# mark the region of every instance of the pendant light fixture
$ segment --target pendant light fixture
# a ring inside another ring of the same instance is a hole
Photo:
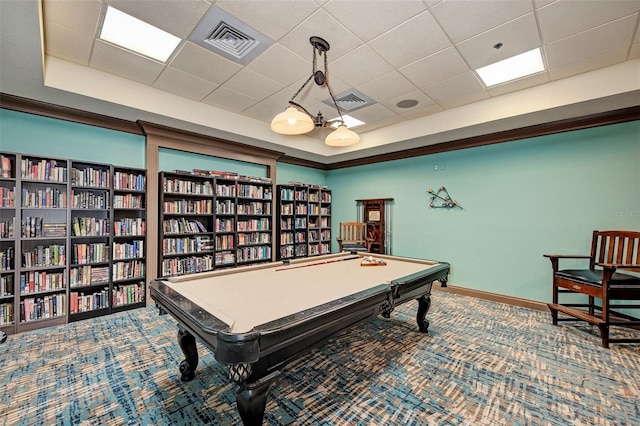
[[[331,89],[328,80],[327,52],[331,46],[321,37],[314,36],[309,38],[313,49],[313,70],[310,76],[292,97],[286,110],[275,116],[271,123],[271,130],[277,133],[287,135],[296,135],[308,133],[317,127],[329,127],[339,122],[336,130],[329,134],[325,140],[325,144],[332,146],[347,146],[357,144],[360,140],[358,134],[348,129],[344,122],[342,114]],[[335,120],[326,121],[320,111],[316,117],[294,100],[307,85],[313,79],[316,85],[326,87],[340,118]],[[317,55],[324,56],[324,71],[317,69]]]

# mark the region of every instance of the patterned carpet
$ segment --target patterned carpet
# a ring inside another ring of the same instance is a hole
[[[272,388],[264,422],[269,425],[640,425],[640,344],[615,345],[604,350],[594,329],[565,325],[553,328],[547,313],[436,291],[429,317],[431,324],[429,335],[419,334],[415,322],[416,301],[398,307],[390,320],[374,319],[345,332],[288,366]],[[115,315],[11,336],[0,347],[0,425],[240,425],[226,369],[216,363],[211,353],[199,344],[200,363],[194,382],[180,383],[177,366],[183,355],[177,343],[175,321],[150,307]]]

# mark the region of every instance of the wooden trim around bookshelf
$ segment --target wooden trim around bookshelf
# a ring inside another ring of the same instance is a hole
[[[4,93],[0,93],[0,108],[52,118],[114,130],[138,135],[142,135],[141,130],[135,122],[84,111],[68,107],[61,106],[16,96]]]
[[[548,311],[547,303],[521,298],[483,291],[454,286],[447,284],[447,287],[443,287],[435,285],[433,288],[440,291],[472,297],[480,299],[488,300],[511,305],[542,311]]]

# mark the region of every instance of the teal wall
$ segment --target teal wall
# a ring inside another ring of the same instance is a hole
[[[0,150],[14,152],[37,155],[41,155],[110,164],[126,167],[145,168],[145,136],[138,135],[29,114],[4,109],[0,109]]]
[[[276,166],[277,167],[276,182],[278,184],[287,184],[292,181],[297,182],[315,185],[326,185],[327,177],[327,172],[322,170],[310,168],[278,162]]]
[[[244,176],[267,177],[267,167],[263,165],[239,161],[199,154],[163,148],[160,148],[158,154],[159,171],[166,171],[179,170],[192,171],[193,169],[212,170],[234,172]]]
[[[392,254],[443,260],[451,263],[450,283],[464,287],[541,301],[550,301],[551,265],[543,253],[588,253],[593,229],[625,229],[640,230],[640,121],[631,122],[422,157],[331,171],[326,184],[333,189],[333,231],[335,235],[339,221],[356,220],[356,199],[392,197]],[[436,190],[443,185],[464,210],[429,208],[428,188]]]
[[[390,162],[330,171],[325,171],[277,162],[277,184],[293,181],[329,186],[333,197],[333,231],[336,236],[339,222],[356,219],[356,198],[393,198],[391,228],[392,254],[443,260],[452,264],[451,283],[458,286],[542,301],[550,301],[551,263],[541,255],[545,253],[584,253],[588,251],[591,231],[595,229],[640,229],[640,121],[626,123]],[[0,109],[0,150],[145,168],[145,137],[7,110]],[[159,158],[161,170],[200,168],[233,171],[250,176],[266,176],[266,167],[259,165],[166,149],[162,149]],[[429,209],[428,188],[438,190],[443,185],[464,209]],[[334,238],[333,249],[338,250]]]

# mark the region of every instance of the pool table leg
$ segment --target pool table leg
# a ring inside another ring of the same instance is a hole
[[[424,333],[428,332],[429,322],[426,318],[426,314],[430,308],[431,303],[430,294],[426,294],[417,299],[418,301],[417,321],[419,329],[419,331]]]
[[[179,370],[181,374],[180,381],[191,381],[195,376],[195,372],[198,362],[198,356],[195,337],[187,331],[179,328],[178,333],[178,342],[183,352],[185,359],[180,363]]]
[[[244,386],[238,387],[236,394],[236,401],[239,414],[245,426],[254,425],[262,425],[265,411],[268,394],[270,387],[274,380],[280,373],[280,371],[275,371],[270,374],[251,383],[244,384]]]

